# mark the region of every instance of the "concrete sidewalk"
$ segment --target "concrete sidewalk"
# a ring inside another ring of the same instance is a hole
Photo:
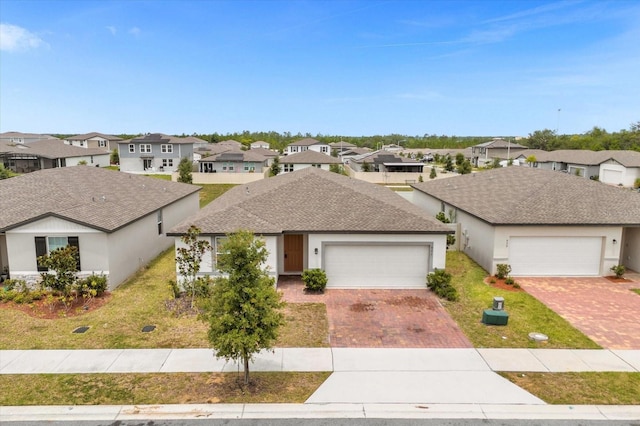
[[[418,372],[469,371],[570,372],[605,371],[640,372],[640,350],[587,350],[565,349],[430,349],[414,348],[404,349],[382,348],[277,348],[272,351],[264,351],[258,354],[251,366],[251,371],[314,371],[359,372],[399,371]],[[0,350],[0,374],[41,374],[158,372],[162,373],[185,372],[232,372],[238,370],[238,364],[215,358],[212,349],[99,349],[91,350]]]
[[[251,371],[332,371],[331,375],[304,404],[231,404],[128,406],[32,407],[0,407],[0,420],[48,420],[63,419],[86,420],[115,420],[181,418],[377,418],[447,418],[600,419],[640,419],[640,407],[560,406],[550,405],[498,375],[497,371],[541,372],[592,371],[640,372],[640,351],[594,350],[502,349],[424,349],[279,348],[256,355]],[[212,349],[143,349],[137,350],[18,350],[0,351],[0,374],[126,373],[225,372],[239,371],[237,364],[215,359]]]

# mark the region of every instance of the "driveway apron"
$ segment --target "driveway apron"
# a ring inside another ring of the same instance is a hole
[[[574,326],[604,348],[613,349],[640,349],[640,296],[630,290],[634,288],[640,288],[640,281],[628,280],[621,282],[614,282],[602,277],[572,277],[552,278],[546,277],[526,278],[518,278],[518,283],[528,292],[568,321]]]
[[[324,294],[305,294],[300,277],[281,277],[277,287],[283,294],[283,299],[292,303],[313,302],[326,304],[330,336],[330,346],[335,347],[384,348],[471,348],[472,344],[433,294],[426,289],[402,290],[374,289],[327,289]]]

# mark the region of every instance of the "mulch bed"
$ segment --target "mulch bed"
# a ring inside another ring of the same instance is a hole
[[[12,301],[4,302],[0,302],[0,309],[11,309],[20,311],[34,318],[47,319],[54,319],[74,317],[82,315],[86,313],[95,311],[108,303],[111,298],[111,292],[105,292],[102,296],[94,298],[87,304],[83,298],[79,297],[72,302],[67,310],[59,301],[52,305],[44,299],[34,301],[31,303],[26,303],[18,304]]]
[[[616,276],[605,276],[606,279],[612,282],[620,283],[627,282],[632,282],[632,280],[624,278],[624,277],[617,278]]]
[[[494,276],[489,276],[484,279],[484,283],[495,288],[502,290],[514,292],[521,292],[525,291],[521,288],[518,288],[513,285],[506,284],[504,279],[499,279]],[[496,282],[491,283],[492,280]],[[515,282],[517,283],[517,279]]]

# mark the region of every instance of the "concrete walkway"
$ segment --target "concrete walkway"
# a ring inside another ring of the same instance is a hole
[[[252,364],[251,371],[333,371],[331,375],[304,404],[223,404],[172,406],[20,407],[0,407],[0,420],[66,419],[85,419],[124,420],[148,418],[188,418],[200,416],[215,418],[353,417],[464,418],[521,418],[640,419],[640,407],[558,406],[549,405],[495,373],[499,371],[545,372],[590,371],[640,372],[640,350],[560,350],[538,349],[465,349],[278,348],[271,352],[261,352]],[[214,358],[212,349],[143,349],[133,350],[0,350],[0,374],[126,373],[143,372],[233,372],[238,370],[238,365]]]

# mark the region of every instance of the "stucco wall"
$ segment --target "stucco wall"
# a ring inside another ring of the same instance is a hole
[[[245,184],[260,180],[265,178],[265,174],[268,173],[268,170],[263,173],[256,172],[254,173],[192,173],[192,180],[194,184]],[[178,177],[178,173],[172,173],[172,181],[177,181]]]
[[[79,237],[81,268],[80,275],[103,272],[108,273],[109,265],[107,258],[104,254],[104,249],[107,239],[105,233],[97,230],[54,217],[48,217],[11,230],[6,232],[7,252],[12,278],[25,279],[31,283],[39,280],[39,273],[37,267],[35,240],[35,236],[52,237],[58,236],[62,237],[75,236]]]
[[[627,187],[633,187],[636,179],[640,178],[640,167],[627,168],[616,162],[608,162],[600,165],[599,176],[600,181],[607,184],[616,185],[620,185]],[[616,176],[619,172],[620,179],[608,177],[607,171],[616,172]]]

